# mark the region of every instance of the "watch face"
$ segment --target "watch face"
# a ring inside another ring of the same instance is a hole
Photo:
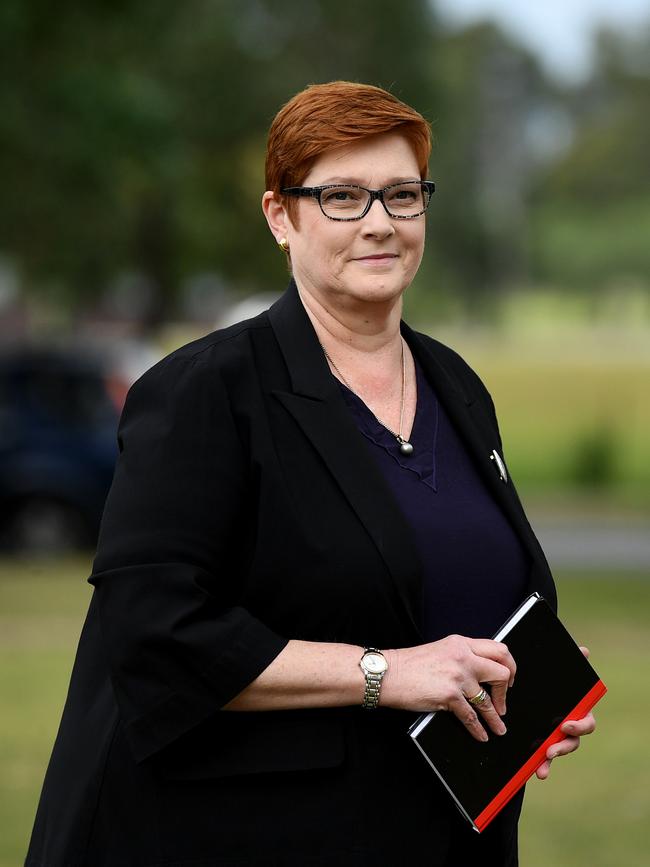
[[[379,653],[366,653],[363,657],[363,663],[366,670],[372,674],[379,674],[384,673],[387,669],[387,663],[385,658]]]

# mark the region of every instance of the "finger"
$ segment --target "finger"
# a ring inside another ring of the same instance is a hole
[[[547,779],[550,773],[551,765],[551,760],[546,760],[536,769],[536,775],[539,780],[543,780]]]
[[[498,714],[501,716],[505,715],[507,709],[506,702],[507,684],[500,682],[490,684],[490,692],[492,703]]]
[[[560,756],[567,755],[577,750],[580,745],[580,739],[576,737],[569,737],[571,738],[566,738],[553,745],[547,750],[546,757],[547,759],[551,760]]]
[[[588,713],[585,717],[578,720],[571,720],[564,723],[561,727],[562,732],[570,735],[579,737],[593,733],[596,728],[596,720],[592,713]]]
[[[470,697],[478,695],[482,692],[480,685],[477,684],[477,689],[471,687],[464,691],[466,699],[474,711],[481,716],[489,728],[497,735],[504,735],[507,729],[495,707],[489,693],[485,692],[485,697],[480,704],[472,704],[469,700]]]
[[[471,705],[465,700],[464,696],[460,695],[449,704],[449,709],[459,720],[476,740],[483,742],[488,741],[488,736],[483,726],[480,722],[477,714]]]
[[[508,684],[511,686],[514,680],[517,668],[516,663],[506,644],[488,639],[470,639],[469,643],[472,650],[477,656],[492,660],[507,667],[509,671]]]
[[[506,695],[511,676],[510,671],[507,667],[491,660],[476,657],[478,664],[473,672],[476,679],[479,683],[489,684],[491,688],[491,693],[492,701],[497,710],[501,714],[505,714],[506,710]]]
[[[590,655],[590,652],[588,648],[584,646],[580,646],[580,648],[579,648],[585,657],[586,658],[588,659]]]

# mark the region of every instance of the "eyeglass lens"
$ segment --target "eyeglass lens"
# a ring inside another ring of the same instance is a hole
[[[352,218],[360,216],[365,210],[371,195],[367,190],[352,185],[341,185],[326,188],[321,191],[320,199],[321,207],[325,215],[334,218]],[[427,187],[418,182],[409,182],[390,186],[384,190],[383,199],[386,209],[394,217],[407,217],[416,216],[424,212],[428,205],[430,197]]]

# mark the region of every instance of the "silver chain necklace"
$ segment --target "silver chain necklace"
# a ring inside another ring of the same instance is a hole
[[[401,352],[402,370],[399,433],[395,432],[368,407],[368,409],[379,424],[387,430],[398,441],[400,451],[403,455],[408,456],[412,455],[414,450],[413,445],[402,436],[405,399],[406,366],[403,337],[401,339]],[[355,390],[351,386],[330,356],[324,346],[320,344],[324,354],[327,360],[341,380],[352,393],[360,400],[365,403]]]

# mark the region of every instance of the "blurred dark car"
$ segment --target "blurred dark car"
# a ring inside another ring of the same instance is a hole
[[[117,453],[116,432],[119,417],[131,379],[103,353],[80,349],[21,347],[0,353],[0,549],[16,551],[50,551],[89,546],[95,543],[104,501],[110,485]]]

